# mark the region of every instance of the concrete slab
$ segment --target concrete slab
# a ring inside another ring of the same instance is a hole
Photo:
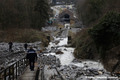
[[[27,68],[24,73],[20,76],[18,80],[35,80],[36,73],[38,66],[37,68],[37,64],[34,69],[34,71],[32,71],[29,69],[29,65]]]
[[[18,80],[35,80],[35,78],[33,77],[23,77]]]

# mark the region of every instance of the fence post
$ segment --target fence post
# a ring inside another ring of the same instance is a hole
[[[13,63],[12,70],[12,74],[13,76],[12,75],[13,80],[14,80],[14,65]]]
[[[71,43],[72,38],[70,37],[72,36],[68,36],[68,44]]]
[[[16,64],[16,78],[17,80],[17,76],[18,70],[17,71],[18,61]]]
[[[6,68],[4,71],[4,80],[6,80]]]
[[[11,72],[11,67],[9,67],[9,80],[11,80],[11,74],[10,76]]]
[[[25,68],[25,57],[23,60],[23,68]]]
[[[50,42],[50,36],[47,36],[48,41]]]

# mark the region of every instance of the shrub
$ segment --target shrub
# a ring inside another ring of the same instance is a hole
[[[110,49],[111,48],[120,44],[120,14],[119,14],[115,12],[110,12],[108,13],[102,18],[100,22],[91,29],[89,31],[90,34],[93,39],[94,40],[97,47],[99,53],[101,53],[101,57],[104,58],[105,58],[105,54],[106,50]]]
[[[13,41],[14,42],[31,42],[42,41],[42,45],[45,46],[47,46],[49,42],[48,41],[45,34],[44,33],[39,31],[40,30],[28,29],[17,29],[13,28],[15,29],[11,29],[4,31],[0,31],[1,35],[0,36],[0,41],[5,42]],[[2,35],[3,34],[5,35]]]
[[[93,40],[88,33],[88,29],[84,29],[78,33],[73,37],[76,37],[72,39],[74,39],[72,42],[72,46],[76,47],[75,51],[74,52],[74,56],[79,59],[97,59],[98,58],[97,51],[95,44]]]

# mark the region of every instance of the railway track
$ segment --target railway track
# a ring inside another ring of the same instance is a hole
[[[23,59],[21,58],[25,57],[25,55],[24,51],[19,51],[21,52],[11,53],[7,53],[3,55],[0,56],[0,66],[1,64],[0,69],[1,71],[1,67],[3,69],[13,63],[19,60],[19,59]]]

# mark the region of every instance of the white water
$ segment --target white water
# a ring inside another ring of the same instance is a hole
[[[95,61],[85,60],[81,60],[80,62],[76,61],[78,62],[73,62],[73,61],[75,58],[73,54],[74,50],[74,48],[68,47],[63,47],[68,44],[67,43],[68,39],[66,38],[55,38],[55,41],[59,41],[59,43],[57,44],[53,43],[55,42],[50,42],[49,47],[48,45],[48,50],[50,51],[53,49],[50,47],[58,47],[57,49],[63,52],[63,54],[57,54],[53,52],[46,55],[50,56],[48,55],[54,55],[58,58],[59,58],[61,65],[60,69],[61,68],[63,67],[64,69],[64,65],[71,66],[69,65],[74,65],[78,67],[78,68],[84,70],[82,71],[86,70],[90,70],[88,69],[95,71],[93,70],[97,70],[98,73],[99,71],[99,75],[91,76],[85,76],[87,75],[80,76],[77,78],[75,79],[78,80],[107,80],[107,77],[112,78],[114,78],[110,80],[118,80],[118,78],[116,77],[111,77],[109,72],[108,72],[105,70],[103,65],[98,61],[99,62]],[[77,74],[75,73],[71,75],[71,77]]]
[[[74,63],[72,62],[75,58],[73,54],[74,50],[74,48],[68,47],[59,47],[58,49],[62,51],[64,54],[57,54],[57,55],[54,53],[50,53],[48,54],[55,55],[58,59],[59,57],[59,59],[61,63],[61,65],[70,65],[68,64],[73,65],[75,65],[79,67],[83,67],[87,66],[89,67],[83,69],[87,69],[93,69],[91,68],[96,69],[102,70],[103,69],[104,69],[103,65],[99,62],[87,60],[85,61],[80,62],[82,63]],[[55,42],[56,41],[60,40],[58,44],[57,45],[54,43],[50,42],[50,45],[49,43],[48,49],[51,50],[51,47],[62,46],[68,45],[67,44],[68,38],[55,38]]]

